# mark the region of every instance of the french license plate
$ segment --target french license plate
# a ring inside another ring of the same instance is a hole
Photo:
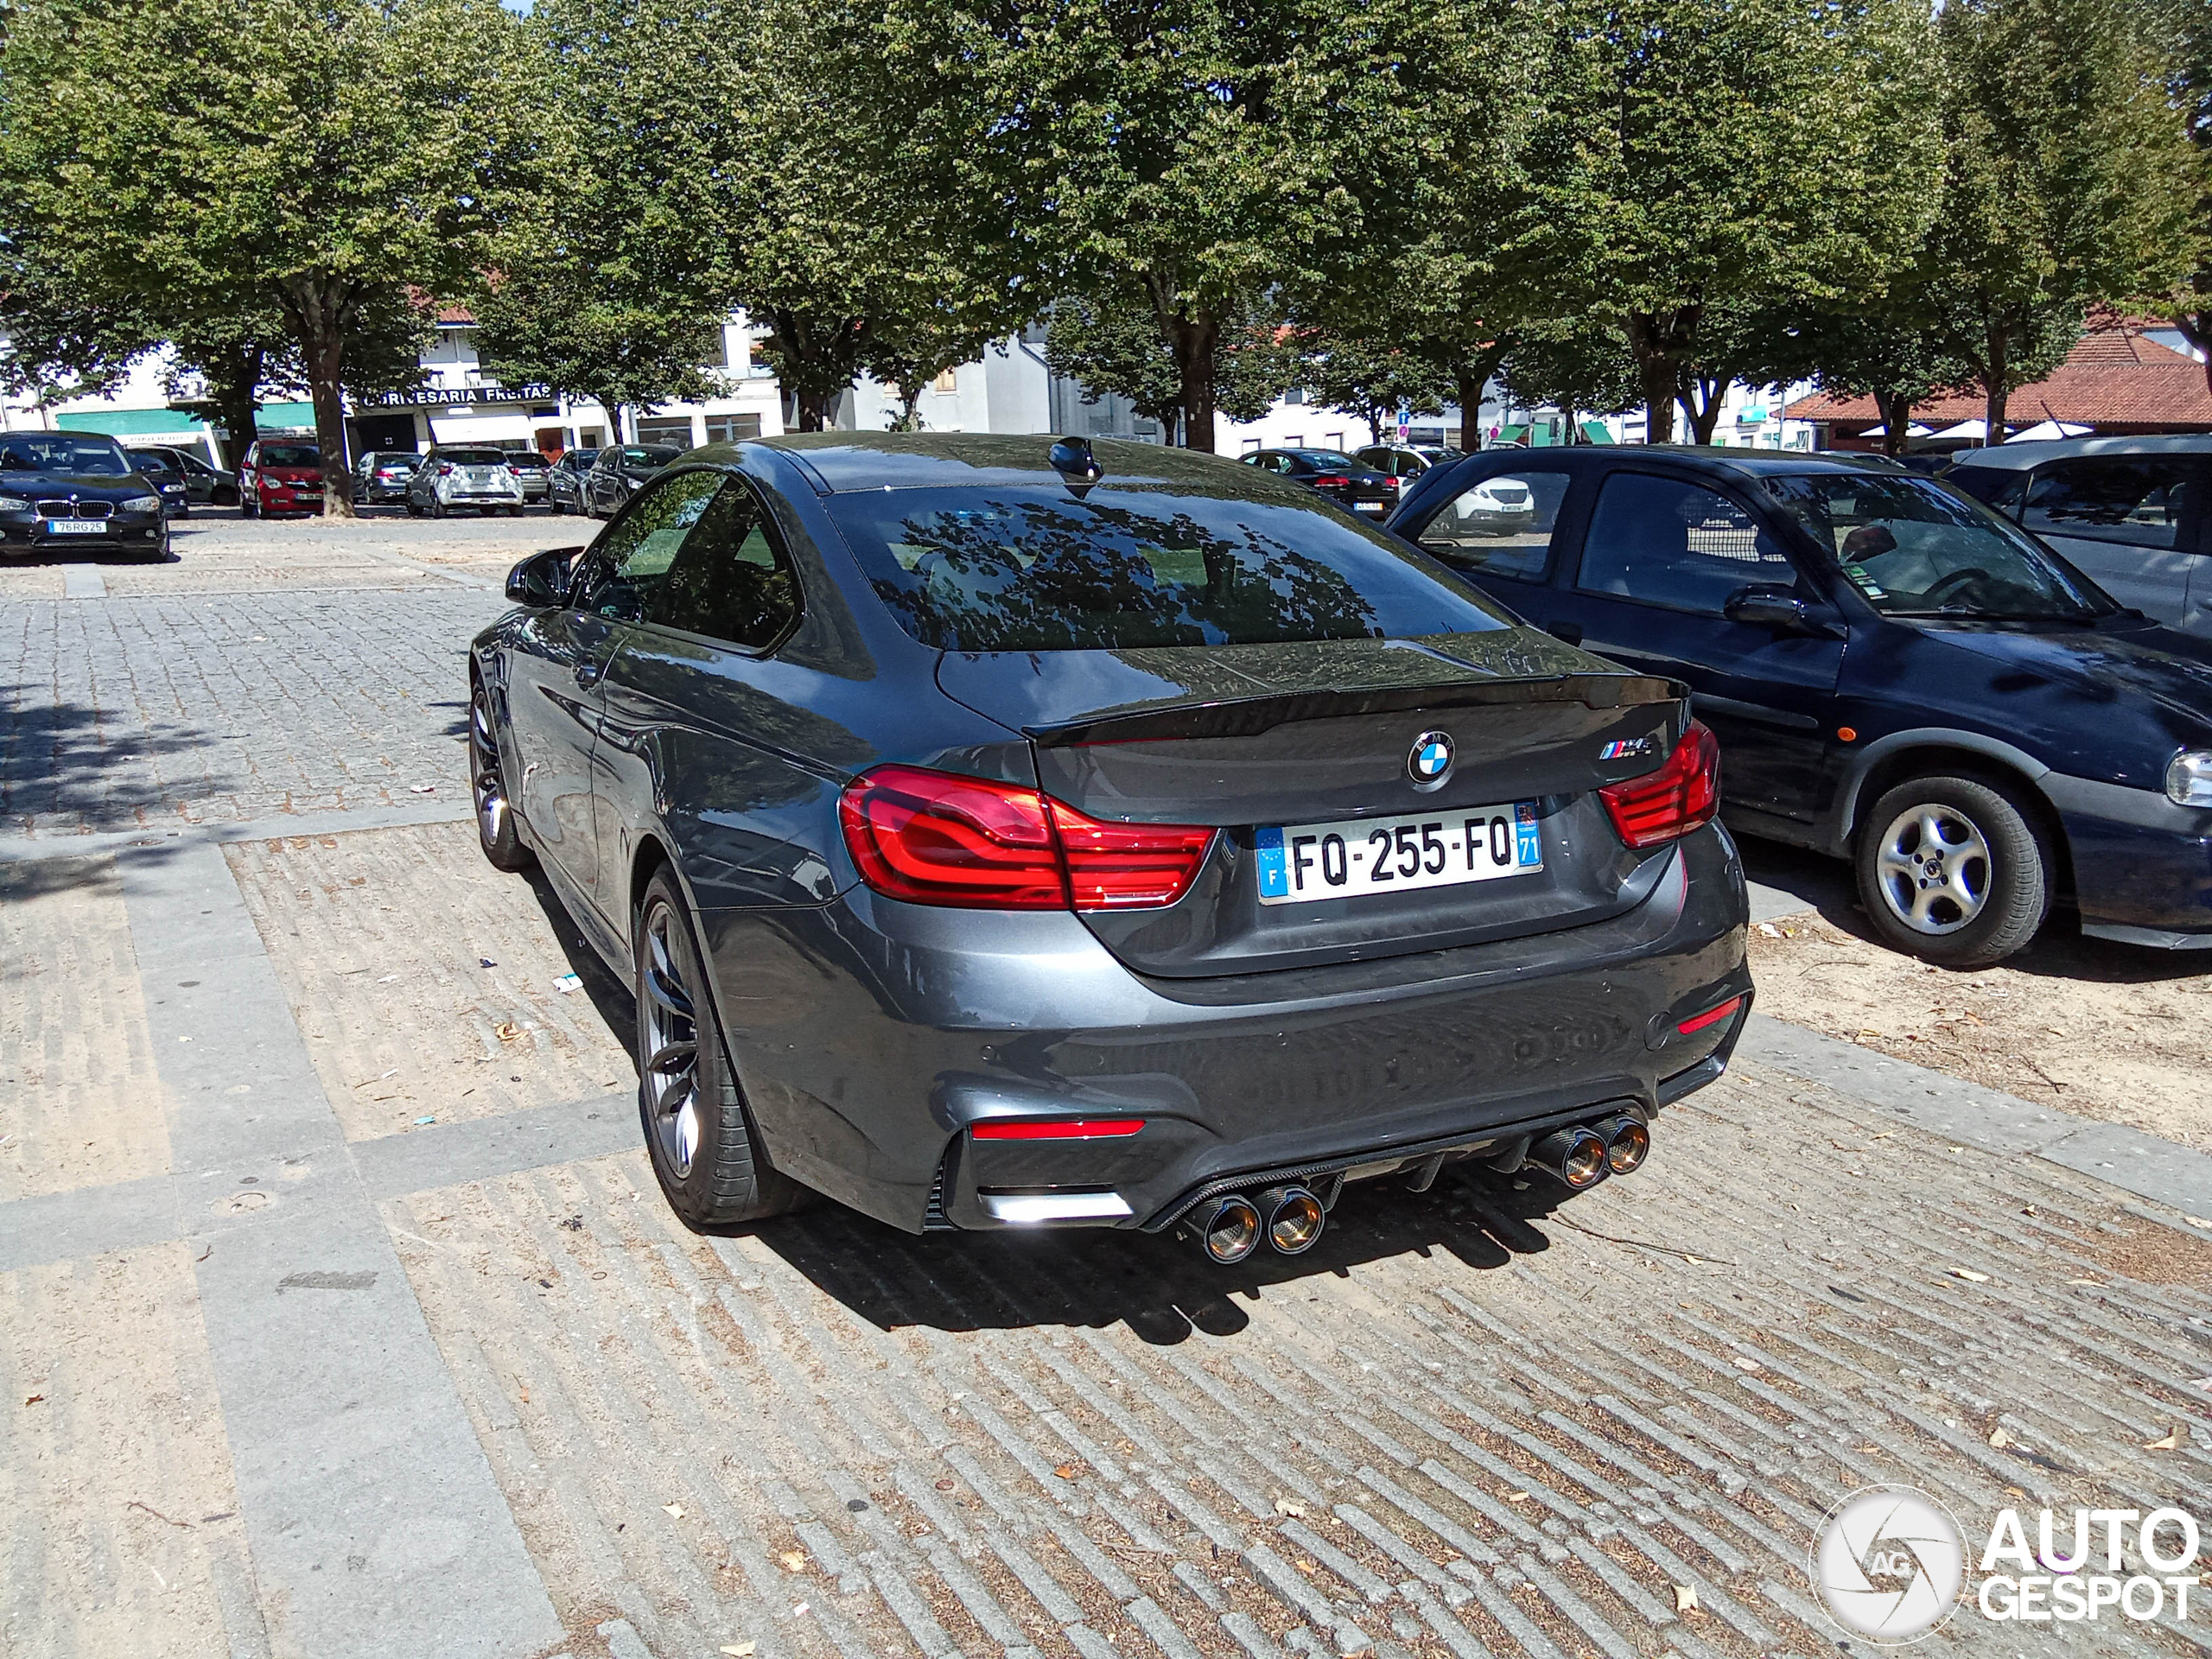
[[[1421,815],[1257,829],[1255,836],[1262,904],[1288,904],[1469,883],[1541,871],[1544,865],[1535,802],[1532,801]]]
[[[103,520],[48,520],[45,525],[46,532],[50,535],[81,535],[99,536],[106,531],[107,526]]]

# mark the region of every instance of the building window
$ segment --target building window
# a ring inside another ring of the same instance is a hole
[[[756,413],[707,416],[705,422],[707,442],[732,442],[760,437],[761,434],[761,416]]]
[[[638,442],[645,445],[672,445],[689,449],[694,442],[692,421],[688,417],[668,417],[655,419],[641,419],[637,423]]]
[[[1344,446],[1344,434],[1340,431],[1326,433],[1325,436],[1325,446],[1332,449],[1342,450]]]
[[[955,393],[957,389],[957,370],[947,369],[936,375],[931,386],[933,391],[943,394]]]
[[[1306,402],[1306,391],[1300,387],[1293,387],[1283,393],[1283,401],[1285,404],[1293,406],[1302,405]]]
[[[1242,454],[1255,454],[1262,447],[1260,439],[1253,438],[1242,439]]]
[[[1297,448],[1304,447],[1304,439],[1302,435],[1294,434],[1287,436],[1283,441],[1283,447],[1288,448]]]

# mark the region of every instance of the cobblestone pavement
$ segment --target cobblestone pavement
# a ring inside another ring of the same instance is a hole
[[[0,602],[9,727],[0,757],[0,834],[230,822],[270,826],[225,850],[184,841],[0,863],[0,1653],[566,1659],[1735,1659],[1839,1649],[1806,1571],[1813,1527],[1844,1493],[1886,1480],[1926,1491],[1979,1542],[1999,1509],[2197,1507],[2212,1486],[2212,1241],[2179,1214],[2044,1159],[1959,1144],[1874,1103],[1756,1059],[1663,1116],[1648,1167],[1573,1200],[1501,1177],[1351,1187],[1312,1255],[1214,1269],[1185,1242],[1107,1235],[908,1237],[827,1204],[746,1234],[702,1238],[672,1221],[635,1142],[623,990],[602,974],[559,991],[573,936],[534,884],[469,862],[466,824],[283,835],[297,811],[458,790],[459,652],[496,596],[405,570],[384,585]],[[1986,1623],[1969,1602],[1920,1652],[2212,1653],[2212,1620],[2019,1628]]]

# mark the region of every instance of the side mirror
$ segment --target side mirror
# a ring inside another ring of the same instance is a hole
[[[1812,621],[1808,605],[1788,588],[1765,585],[1749,585],[1732,593],[1724,604],[1724,615],[1732,622],[1802,632],[1811,632]]]
[[[563,604],[569,597],[572,561],[582,550],[580,546],[547,550],[524,559],[512,568],[505,582],[505,596],[510,601],[535,608],[547,608]]]

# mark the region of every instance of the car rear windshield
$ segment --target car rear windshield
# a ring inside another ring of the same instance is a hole
[[[1886,614],[2029,620],[2075,619],[2112,611],[2113,601],[2050,557],[2031,540],[1957,491],[1923,478],[1847,474],[1771,477],[1767,489],[1789,515],[1837,556],[1847,576],[1872,606]]]
[[[321,462],[319,448],[315,445],[304,444],[267,443],[262,446],[259,454],[259,464],[265,466],[307,467],[319,466]]]
[[[0,440],[0,472],[38,472],[87,476],[124,476],[133,471],[133,465],[118,444],[105,438],[41,435],[12,435]]]
[[[966,652],[1107,649],[1421,636],[1485,631],[1510,626],[1475,593],[1416,552],[1323,509],[1197,496],[1095,489],[1078,500],[1062,489],[944,488],[845,493],[830,497],[829,507],[876,590],[911,635],[930,646]]]
[[[1341,470],[1354,469],[1359,465],[1349,455],[1340,452],[1324,450],[1301,449],[1289,452],[1306,462],[1319,467]]]
[[[657,467],[664,467],[677,458],[683,451],[674,446],[626,446],[620,451],[622,462],[626,465]]]
[[[438,460],[451,465],[471,467],[505,466],[510,459],[505,452],[494,448],[445,449],[439,453]]]

